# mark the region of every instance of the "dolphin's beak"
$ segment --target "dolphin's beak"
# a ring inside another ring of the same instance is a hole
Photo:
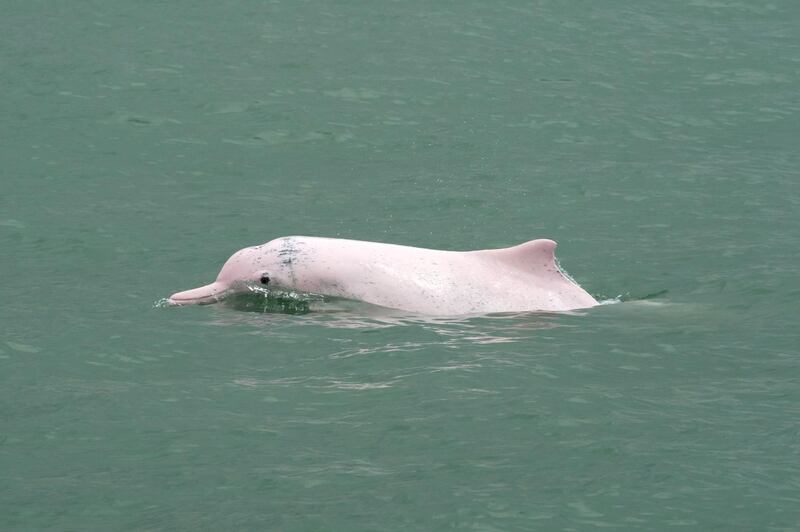
[[[217,301],[228,291],[228,287],[223,283],[215,282],[210,284],[197,288],[173,294],[168,300],[171,305],[176,305],[209,304]]]

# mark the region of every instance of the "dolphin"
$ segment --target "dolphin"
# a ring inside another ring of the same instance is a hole
[[[450,251],[354,240],[303,236],[287,236],[237,251],[224,264],[215,281],[207,285],[174,294],[167,301],[175,306],[213,303],[232,293],[245,292],[257,286],[284,291],[292,291],[350,299],[418,314],[444,316],[529,311],[565,311],[596,306],[598,302],[560,269],[553,254],[557,243],[548,239],[533,240],[509,248],[466,251]]]

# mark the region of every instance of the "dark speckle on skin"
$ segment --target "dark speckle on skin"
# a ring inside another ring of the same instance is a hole
[[[298,241],[290,237],[282,239],[280,248],[278,252],[282,264],[286,269],[292,281],[292,283],[296,285],[296,275],[293,267],[295,263],[299,253],[301,245]]]

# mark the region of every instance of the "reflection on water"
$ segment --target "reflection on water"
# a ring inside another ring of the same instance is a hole
[[[259,313],[277,313],[297,315],[302,315],[311,312],[313,306],[317,303],[324,303],[324,296],[304,293],[268,290],[258,287],[251,287],[249,292],[232,295],[223,301],[222,305],[235,310]]]
[[[343,344],[342,348],[333,350],[325,355],[332,359],[338,359],[401,352],[411,352],[429,349],[458,349],[465,346],[504,344],[529,341],[539,333],[556,327],[571,326],[565,319],[579,317],[576,313],[565,314],[543,313],[515,313],[474,316],[442,317],[423,316],[346,300],[313,301],[306,312],[294,314],[278,311],[262,311],[240,312],[243,308],[277,308],[288,303],[264,303],[247,298],[244,304],[240,301],[233,305],[217,305],[213,310],[210,325],[226,327],[247,327],[252,329],[251,334],[273,338],[277,336],[302,337],[305,333],[297,329],[307,327],[332,329],[331,341]],[[391,341],[379,343],[362,336],[352,336],[353,333],[367,333],[395,329]]]

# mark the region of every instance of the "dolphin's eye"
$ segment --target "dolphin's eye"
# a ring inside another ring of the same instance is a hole
[[[262,274],[260,278],[260,283],[264,285],[265,285],[269,284],[270,280],[269,276],[265,274]]]

